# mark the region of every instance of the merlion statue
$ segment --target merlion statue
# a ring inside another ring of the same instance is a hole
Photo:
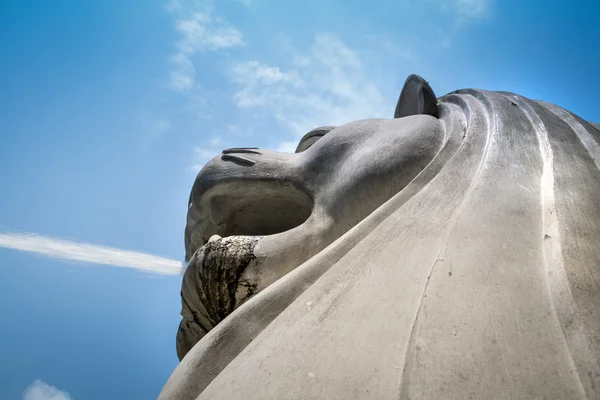
[[[302,138],[294,155],[251,148],[229,148],[201,169],[191,192],[185,238],[188,266],[182,283],[182,319],[177,336],[177,353],[181,360],[158,398],[162,400],[242,399],[600,399],[600,128],[557,106],[505,92],[460,90],[438,98],[425,80],[412,74],[403,87],[393,119],[370,119],[313,129]]]

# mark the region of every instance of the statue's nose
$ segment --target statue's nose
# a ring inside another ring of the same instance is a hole
[[[221,159],[225,161],[230,161],[244,165],[251,166],[255,164],[255,161],[247,157],[243,156],[239,154],[254,154],[261,155],[262,153],[257,148],[253,147],[245,147],[243,148],[231,148],[223,150],[222,153]]]

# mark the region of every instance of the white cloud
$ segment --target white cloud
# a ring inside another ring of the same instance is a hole
[[[243,35],[236,29],[222,19],[214,16],[207,5],[197,2],[185,2],[185,6],[179,1],[172,1],[167,4],[167,9],[176,19],[174,27],[181,37],[176,44],[177,52],[171,56],[170,62],[172,67],[169,78],[169,87],[179,92],[188,92],[194,89],[196,81],[196,70],[192,61],[192,57],[199,52],[208,51],[214,51],[243,45]]]
[[[440,9],[445,12],[454,17],[455,28],[459,28],[470,22],[487,18],[490,14],[491,10],[492,0],[428,0],[432,4],[437,4]]]
[[[209,140],[204,140],[202,144],[194,147],[193,151],[194,153],[193,162],[190,168],[193,173],[197,174],[207,162],[220,154],[224,148],[231,147],[232,143],[225,138],[230,135],[240,138],[247,138],[253,134],[252,128],[248,127],[242,127],[232,124],[226,127],[223,131],[225,135],[212,135]]]
[[[252,136],[253,132],[253,131],[252,127],[246,126],[242,127],[238,125],[232,124],[227,127],[227,132],[238,137],[248,137]]]
[[[171,130],[171,125],[170,121],[165,118],[152,115],[150,113],[144,112],[140,116],[141,123],[145,133],[151,138],[155,138],[159,137],[163,135]]]
[[[238,87],[234,99],[238,107],[246,109],[251,107],[274,116],[280,124],[290,132],[295,141],[311,129],[322,125],[339,125],[359,119],[374,117],[389,117],[393,111],[375,83],[372,74],[367,73],[357,52],[335,36],[328,34],[318,34],[310,51],[305,54],[297,53],[290,57],[292,63],[287,71],[255,61],[241,63],[232,68],[232,80]],[[280,150],[294,151],[296,142],[290,141],[289,138],[278,146]]]
[[[35,380],[25,391],[23,394],[23,400],[72,400],[72,398],[67,392],[59,390],[55,387],[48,384],[40,380]]]
[[[242,35],[238,30],[230,26],[223,20],[219,18],[213,18],[209,13],[195,12],[188,18],[178,20],[175,25],[176,30],[181,34],[181,39],[177,45],[181,52],[188,54],[193,54],[200,51],[209,50],[217,50],[241,45],[243,44]]]
[[[210,146],[206,147],[197,146],[194,150],[195,154],[195,162],[191,167],[194,172],[198,172],[204,165],[218,154],[214,146]]]
[[[171,125],[169,121],[165,119],[161,118],[155,118],[150,121],[152,125],[151,126],[152,132],[157,135],[161,135],[167,132],[171,129]]]
[[[301,86],[300,78],[294,73],[282,73],[279,68],[267,66],[256,61],[251,61],[238,64],[232,69],[233,81],[238,84],[241,88],[235,95],[236,102],[239,107],[249,107],[269,105],[276,98],[282,99],[286,95],[282,90],[290,86],[295,87]]]
[[[309,130],[318,126],[342,124],[364,118],[391,117],[396,94],[386,92],[390,82],[389,71],[387,79],[371,67],[379,60],[372,60],[376,50],[389,60],[399,60],[413,64],[422,63],[425,56],[410,40],[403,41],[376,32],[365,37],[374,41],[373,45],[363,51],[354,48],[333,34],[317,34],[311,48],[299,51],[286,43],[278,51],[277,57],[284,53],[283,61],[275,63],[267,61],[258,54],[241,59],[234,53],[223,59],[230,66],[227,70],[234,86],[233,101],[247,118],[244,129],[268,125],[267,119],[273,118],[284,129],[281,143],[270,146],[281,151],[293,151],[299,138]],[[240,31],[214,13],[210,1],[190,2],[171,0],[168,9],[177,17],[174,27],[180,36],[175,54],[172,59],[171,87],[179,91],[207,98],[200,90],[196,80],[195,55],[202,52],[223,50],[242,46],[245,39]],[[452,46],[452,33],[466,23],[488,17],[491,11],[492,0],[429,0],[432,9],[446,13],[453,28],[445,27],[447,34],[440,27],[441,37],[436,40],[440,47],[448,49]],[[195,151],[194,171],[199,169],[219,151],[207,138]],[[251,0],[234,0],[248,5]],[[382,57],[380,65],[386,62]]]
[[[182,271],[182,263],[178,261],[143,253],[85,243],[71,241],[58,238],[47,237],[31,233],[0,233],[0,247],[40,254],[57,259],[130,268],[152,273],[167,275],[179,275]]]
[[[219,145],[221,142],[221,138],[217,136],[210,138],[209,144],[211,147],[215,147]]]
[[[180,0],[169,0],[166,4],[166,10],[171,13],[177,12],[181,11],[182,7],[181,2]]]
[[[179,53],[172,56],[170,61],[172,66],[169,79],[169,87],[177,91],[185,92],[194,88],[196,71],[194,66],[188,55],[184,53]]]
[[[242,63],[234,67],[234,72],[236,76],[240,76],[244,78],[249,78],[254,81],[264,84],[272,84],[283,81],[293,82],[291,83],[297,82],[297,77],[293,77],[292,75],[282,73],[279,68],[265,66],[256,61],[252,61],[248,62]]]

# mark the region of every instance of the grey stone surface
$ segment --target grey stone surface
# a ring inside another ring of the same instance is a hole
[[[402,92],[393,119],[362,120],[337,127],[322,127],[306,135],[295,154],[249,149],[228,149],[201,170],[192,190],[185,239],[189,265],[182,284],[182,319],[177,340],[181,361],[163,389],[159,399],[310,399],[417,398],[500,399],[504,398],[591,399],[600,397],[600,132],[581,118],[553,104],[538,102],[510,93],[463,89],[437,99],[426,81],[411,75]]]

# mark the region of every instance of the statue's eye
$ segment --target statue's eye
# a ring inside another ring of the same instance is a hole
[[[295,153],[299,153],[305,151],[310,147],[322,137],[330,131],[336,127],[333,126],[323,126],[325,127],[320,127],[312,130],[305,135],[300,141],[296,149]]]

